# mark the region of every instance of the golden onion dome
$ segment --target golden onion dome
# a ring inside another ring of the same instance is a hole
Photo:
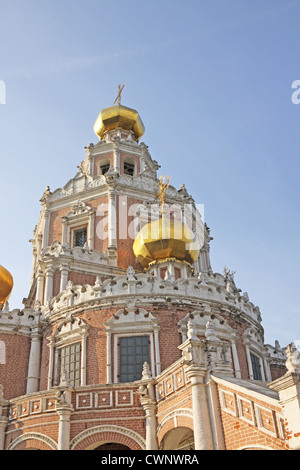
[[[8,299],[13,287],[13,278],[9,271],[8,271],[3,267],[0,264],[0,306],[4,304]]]
[[[193,234],[185,223],[168,219],[162,218],[144,225],[138,234],[133,244],[133,250],[137,259],[143,267],[148,267],[151,262],[171,258],[193,264],[198,257],[199,253],[199,245],[195,240]]]
[[[99,138],[102,139],[107,131],[110,131],[119,128],[121,128],[127,131],[132,131],[137,141],[143,135],[145,130],[144,125],[137,111],[133,109],[124,106],[120,104],[103,109],[100,113],[94,125],[94,131]]]

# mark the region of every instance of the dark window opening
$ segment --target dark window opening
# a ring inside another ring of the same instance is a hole
[[[250,354],[252,367],[253,373],[253,378],[256,380],[262,380],[262,377],[260,363],[259,358],[255,355],[251,353]]]
[[[120,338],[119,342],[120,354],[120,370],[119,381],[124,383],[125,382],[131,382],[142,379],[142,375],[143,365],[145,361],[149,364],[149,336],[134,336],[132,337],[124,337]]]
[[[59,364],[58,385],[60,382],[60,380],[63,373],[66,373],[67,378],[72,386],[80,386],[80,361],[81,343],[75,343],[62,348],[59,351]]]
[[[82,228],[77,230],[74,230],[73,235],[73,247],[83,247],[84,245],[87,241],[87,227]]]
[[[104,175],[109,171],[110,165],[111,164],[105,164],[100,166],[101,174]]]
[[[127,162],[124,162],[124,174],[132,176],[134,175],[135,165]]]

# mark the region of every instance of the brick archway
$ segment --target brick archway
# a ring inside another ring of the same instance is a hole
[[[22,435],[17,438],[9,444],[8,450],[57,450],[57,443],[52,439],[42,434],[36,433],[29,433]]]
[[[193,420],[192,411],[189,409],[181,409],[168,413],[163,419],[160,424],[158,428],[158,439],[160,449],[163,445],[163,442],[169,432],[178,428],[190,430],[190,434],[193,434]]]
[[[134,431],[129,429],[117,426],[98,426],[86,430],[74,437],[69,448],[72,450],[93,450],[104,444],[110,443],[114,443],[127,446],[131,450],[145,450],[145,442],[144,438]]]

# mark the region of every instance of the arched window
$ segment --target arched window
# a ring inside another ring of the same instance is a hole
[[[110,160],[106,158],[102,158],[99,163],[99,167],[98,174],[101,175],[105,175],[108,171],[110,167]]]
[[[124,162],[124,174],[127,175],[134,176],[135,172],[135,162],[133,160],[127,159]]]

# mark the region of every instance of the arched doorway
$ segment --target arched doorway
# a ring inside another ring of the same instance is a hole
[[[94,449],[94,450],[105,451],[126,451],[131,450],[129,447],[123,444],[112,442],[108,443],[106,443],[99,446]]]
[[[161,442],[160,446],[161,450],[194,450],[194,434],[192,429],[184,427],[178,427],[172,429],[166,433]]]

